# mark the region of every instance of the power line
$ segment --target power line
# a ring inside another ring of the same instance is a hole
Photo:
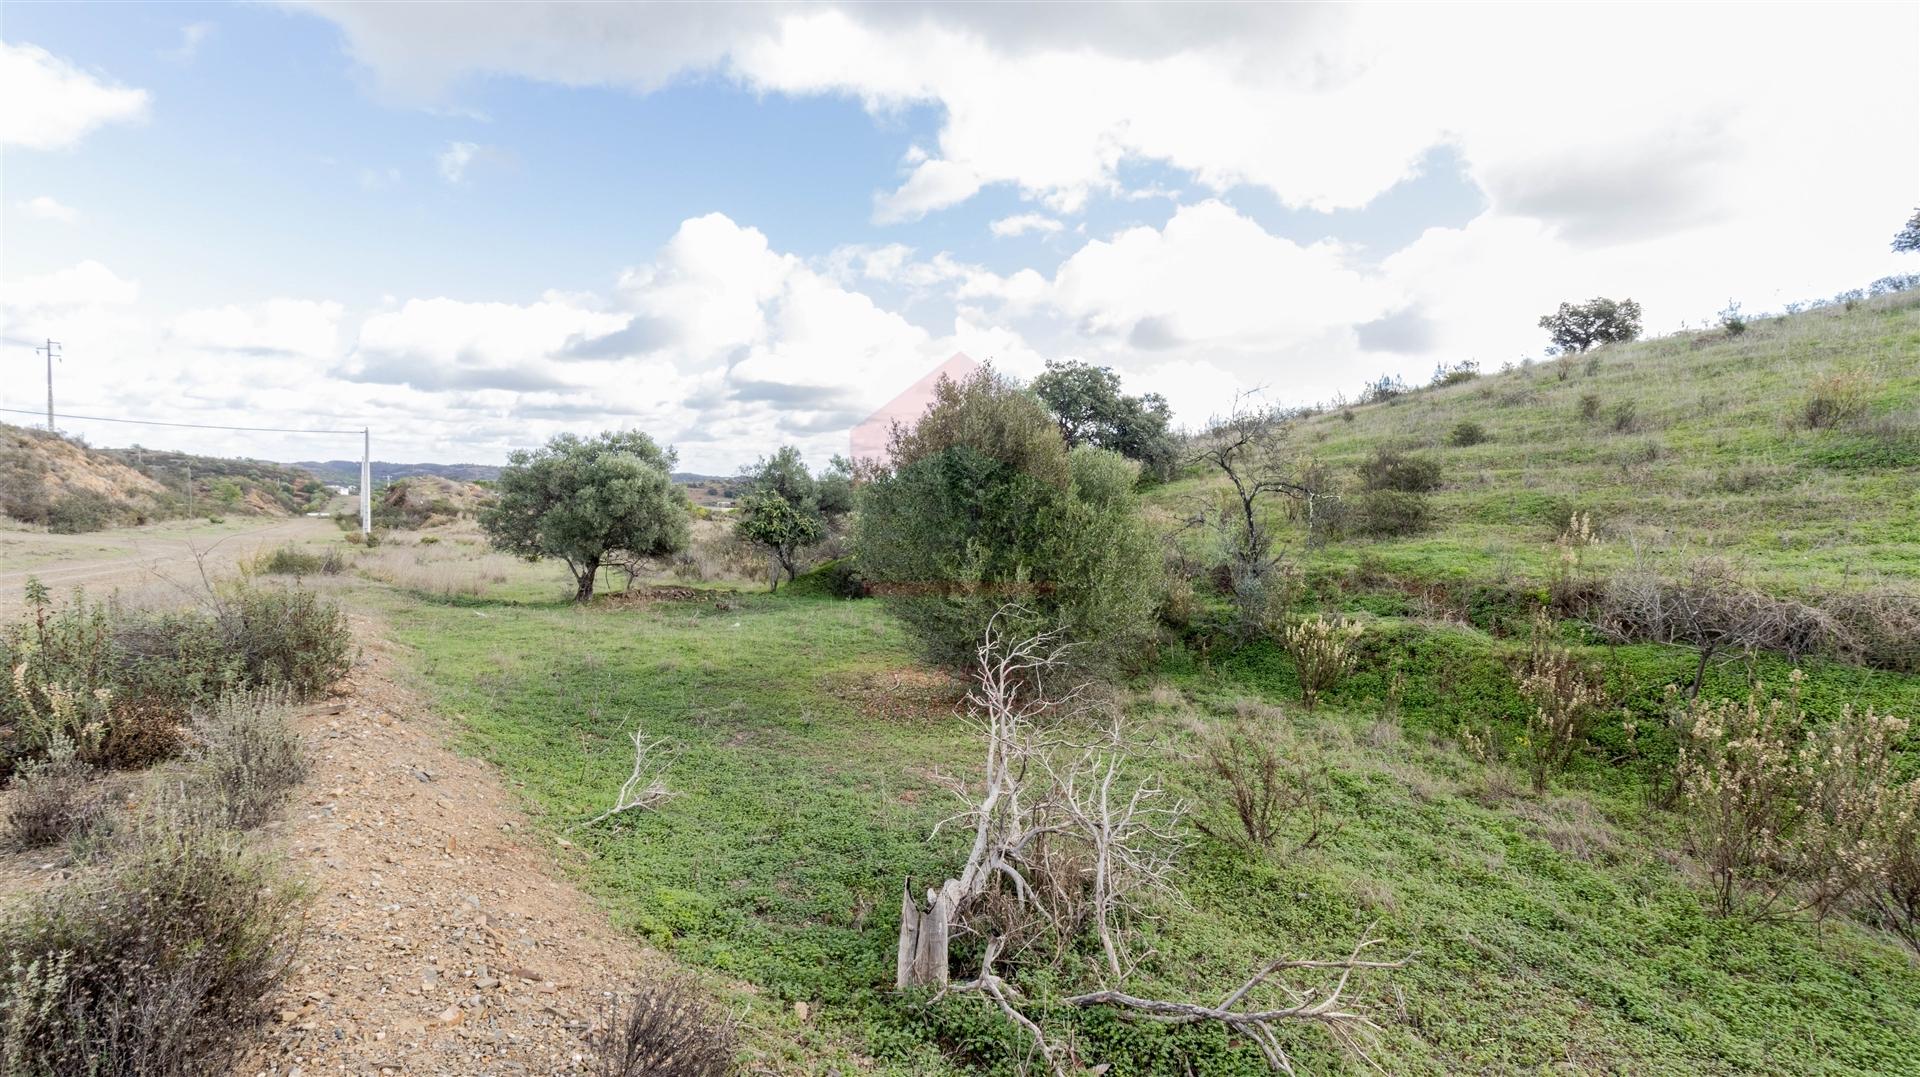
[[[61,419],[106,422],[181,428],[233,431],[305,434],[346,434],[365,433],[364,428],[349,429],[274,428],[187,423],[91,416],[62,413],[56,417]],[[11,408],[0,408],[0,412],[36,415],[40,412]]]

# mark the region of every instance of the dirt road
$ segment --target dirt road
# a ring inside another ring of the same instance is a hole
[[[28,578],[37,578],[59,592],[82,586],[97,593],[117,588],[133,599],[193,593],[204,586],[200,575],[203,560],[208,574],[228,575],[237,562],[267,547],[289,541],[336,540],[340,533],[329,519],[298,517],[237,519],[218,525],[181,521],[77,535],[62,535],[20,530],[0,531],[0,616],[13,612],[23,603],[22,590]]]

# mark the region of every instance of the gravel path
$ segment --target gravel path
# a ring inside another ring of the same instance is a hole
[[[389,1074],[480,1075],[582,1072],[588,1038],[610,992],[627,989],[642,970],[666,962],[615,931],[584,896],[565,882],[556,859],[530,836],[510,790],[486,764],[448,750],[446,725],[386,676],[392,657],[372,626],[357,625],[367,653],[337,701],[310,709],[301,721],[315,765],[272,840],[309,879],[315,891],[306,939],[264,1046],[237,1072],[248,1075]]]

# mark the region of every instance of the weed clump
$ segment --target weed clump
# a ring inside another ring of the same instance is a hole
[[[77,758],[72,743],[61,738],[51,747],[46,757],[23,764],[14,776],[7,820],[9,841],[16,849],[35,849],[60,843],[92,822],[104,811],[104,800],[96,786],[97,771]]]
[[[1317,614],[1298,621],[1284,629],[1282,641],[1293,658],[1304,704],[1310,712],[1324,693],[1334,687],[1353,669],[1357,659],[1356,645],[1363,634],[1363,627],[1357,622],[1338,617],[1328,618]]]
[[[1800,418],[1803,425],[1809,429],[1832,429],[1853,423],[1864,417],[1868,409],[1870,387],[1865,378],[1853,373],[1837,373],[1819,379],[1813,383],[1811,393],[1801,409]]]
[[[590,1070],[594,1077],[724,1077],[732,1068],[738,1040],[732,1021],[714,1016],[690,982],[674,980],[643,987],[626,1001],[614,1000],[605,1014],[606,1035],[597,1043]]]
[[[1442,483],[1440,462],[1436,460],[1391,449],[1381,449],[1375,451],[1358,469],[1364,488],[1370,491],[1393,491],[1409,493],[1426,493],[1439,489]]]
[[[297,577],[316,575],[337,575],[345,571],[348,563],[337,548],[329,548],[322,553],[311,553],[287,544],[255,558],[250,566],[256,574],[290,575]]]
[[[269,1015],[272,997],[287,970],[300,927],[300,891],[266,857],[247,851],[235,835],[207,828],[145,825],[123,840],[102,870],[31,898],[0,929],[0,1072],[35,1077],[75,1074],[133,1074],[178,1077],[229,1071],[246,1045],[246,1034]]]

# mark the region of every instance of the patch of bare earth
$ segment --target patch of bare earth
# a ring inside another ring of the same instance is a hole
[[[644,970],[666,962],[615,930],[585,896],[566,882],[553,856],[534,840],[505,783],[488,765],[447,748],[447,725],[386,675],[392,659],[376,633],[362,625],[367,655],[334,701],[309,709],[299,721],[315,764],[272,839],[314,888],[307,932],[273,1023],[240,1073],[284,1076],[298,1074],[558,1074],[584,1071],[589,1037],[610,993],[630,989]]]

